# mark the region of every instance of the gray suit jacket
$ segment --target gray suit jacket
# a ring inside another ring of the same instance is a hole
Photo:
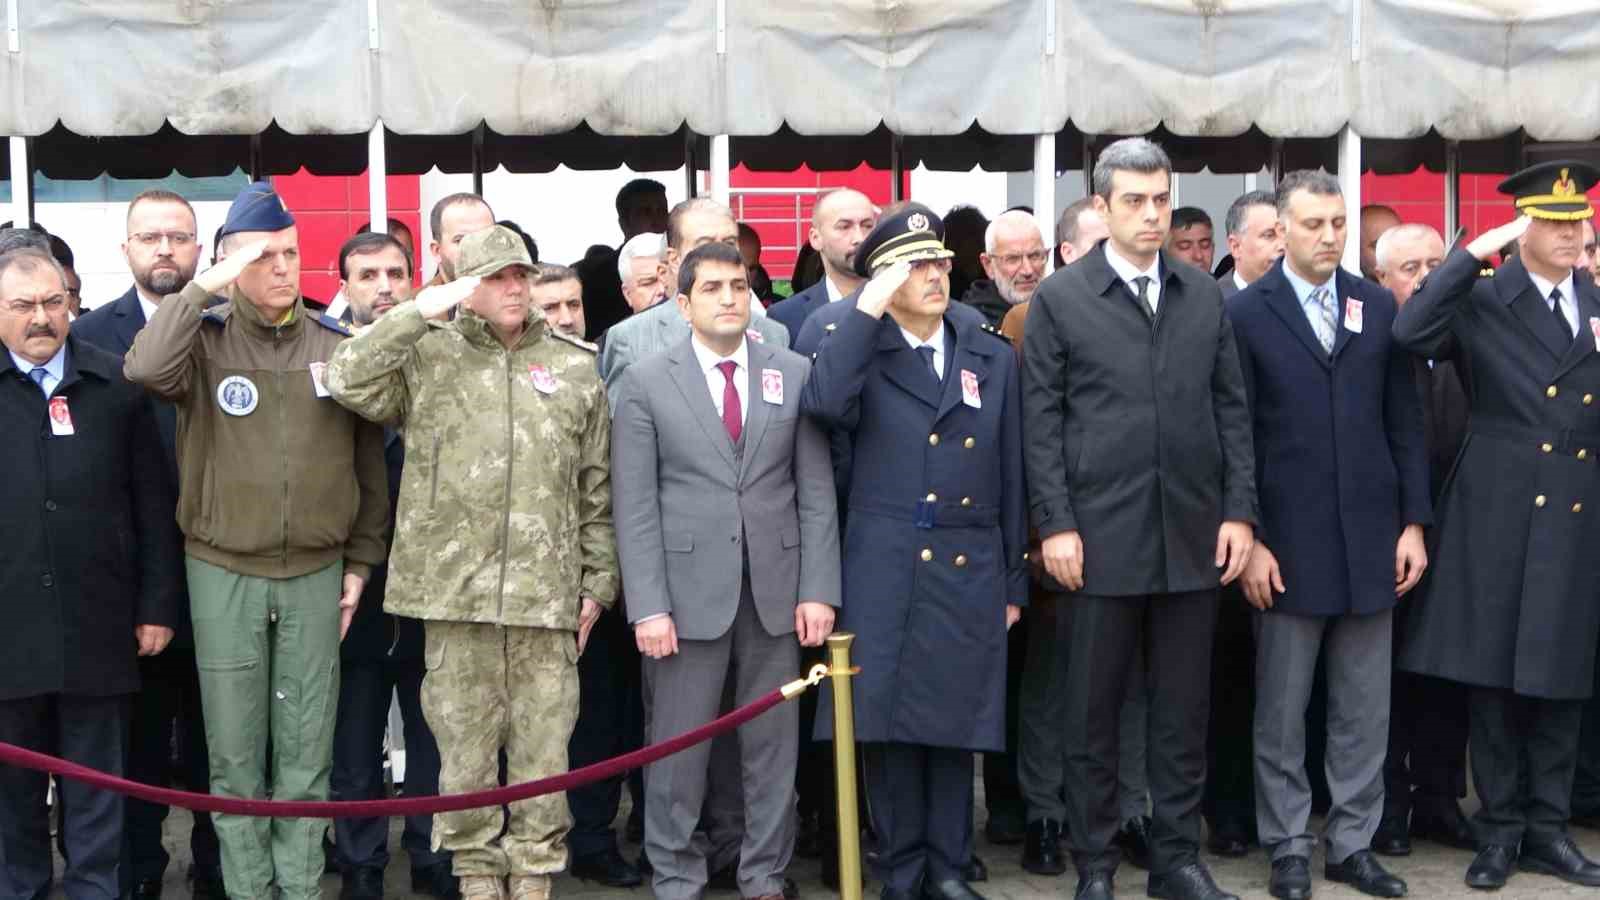
[[[618,387],[622,373],[631,365],[688,339],[690,328],[674,299],[669,299],[622,321],[607,330],[598,361],[600,375],[605,383],[613,414],[618,405]],[[750,328],[760,334],[765,344],[786,348],[790,346],[790,334],[781,323],[752,311]]]
[[[798,410],[810,361],[774,345],[748,341],[749,380],[742,454],[737,453],[718,414],[687,337],[662,352],[636,362],[619,381],[612,430],[612,489],[613,511],[630,621],[670,612],[679,638],[707,641],[721,636],[732,625],[740,602],[746,554],[754,602],[764,629],[774,636],[793,632],[796,603],[809,600],[839,607],[841,595],[840,551],[833,475],[827,434]],[[762,388],[763,370],[776,370],[782,377],[781,404],[765,401]]]

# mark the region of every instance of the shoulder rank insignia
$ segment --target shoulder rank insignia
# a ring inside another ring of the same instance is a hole
[[[352,336],[353,333],[347,325],[339,320],[324,313],[320,313],[312,316],[312,320],[327,329],[343,336]]]
[[[985,322],[979,326],[980,330],[990,334],[1010,345],[1011,339],[995,327],[987,322]]]
[[[550,336],[592,353],[598,353],[598,346],[595,344],[554,329],[547,331]]]

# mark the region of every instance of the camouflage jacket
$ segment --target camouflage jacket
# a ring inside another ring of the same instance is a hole
[[[536,309],[520,342],[508,352],[483,319],[463,310],[454,322],[425,321],[412,302],[400,304],[363,333],[341,345],[328,366],[325,382],[337,401],[365,418],[402,429],[407,448],[384,609],[393,614],[426,619],[576,630],[582,595],[608,607],[613,603],[618,575],[610,502],[608,406],[591,347],[548,330]]]

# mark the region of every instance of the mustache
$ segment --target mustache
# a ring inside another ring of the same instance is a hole
[[[53,338],[57,337],[56,332],[52,325],[33,325],[28,328],[25,334],[25,339],[36,337],[44,337]]]

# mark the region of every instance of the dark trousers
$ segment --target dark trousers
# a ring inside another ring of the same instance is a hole
[[[91,697],[54,694],[0,702],[0,741],[59,757],[115,775],[123,775],[128,745],[130,700],[129,696]],[[72,778],[58,781],[66,866],[62,885],[69,900],[110,900],[119,896],[125,804],[121,795],[87,787]],[[46,806],[48,777],[42,772],[0,765],[0,897],[41,900],[49,894],[53,868],[49,831],[50,810]]]
[[[1600,816],[1600,664],[1595,669],[1595,691],[1584,705],[1571,807],[1574,815],[1592,819]]]
[[[1384,766],[1385,817],[1408,817],[1414,800],[1452,802],[1465,795],[1465,772],[1469,725],[1466,688],[1456,682],[1396,670],[1393,675],[1388,754]]]
[[[437,795],[441,762],[438,747],[421,709],[420,692],[425,669],[422,660],[363,660],[342,662],[337,723],[335,727],[330,793],[335,800],[381,799],[384,795],[383,744],[392,696],[397,696],[402,717],[406,758],[404,781],[406,797]],[[344,873],[361,867],[382,871],[389,862],[388,842],[389,820],[385,817],[335,819],[336,862]],[[432,815],[407,816],[401,838],[413,870],[446,861],[450,853],[431,850]]]
[[[1025,818],[1025,808],[1018,772],[1017,743],[1022,677],[1026,660],[1028,622],[1024,618],[1011,628],[1007,636],[1008,648],[1005,705],[1007,746],[1004,753],[985,753],[983,759],[983,773],[986,808],[991,818],[997,815],[1008,815],[1020,821]]]
[[[1065,734],[1068,795],[1067,838],[1079,871],[1114,872],[1121,856],[1112,842],[1121,823],[1118,804],[1119,724],[1135,649],[1143,646],[1149,700],[1147,769],[1152,808],[1152,872],[1164,873],[1196,860],[1200,833],[1200,804],[1204,779],[1211,651],[1218,610],[1217,591],[1122,597],[1074,595],[1067,601],[1069,642]]]
[[[1255,647],[1249,607],[1237,585],[1221,589],[1211,669],[1211,696],[1218,699],[1211,704],[1207,740],[1207,777],[1202,801],[1204,814],[1213,832],[1253,842],[1256,838],[1253,761],[1254,757],[1253,722],[1255,695]]]
[[[641,698],[641,659],[630,627],[619,610],[601,612],[578,663],[580,685],[579,714],[569,745],[569,767],[574,770],[637,749],[643,745],[643,716]],[[574,822],[567,839],[574,859],[615,852],[617,843],[612,825],[618,813],[624,776],[619,775],[566,793]],[[643,810],[644,798],[641,769],[626,775],[635,808]]]
[[[910,744],[873,742],[861,744],[865,785],[878,845],[877,874],[886,887],[910,894],[924,883],[934,884],[957,877],[972,854],[971,810],[973,789],[972,754],[969,750]]]
[[[1504,689],[1470,688],[1469,702],[1471,763],[1475,787],[1482,804],[1473,821],[1480,842],[1487,844],[1546,844],[1566,835],[1584,701],[1550,700],[1521,696]]]
[[[198,671],[192,646],[169,646],[163,653],[139,659],[141,690],[132,699],[127,778],[137,782],[161,786],[177,784],[188,791],[209,793],[209,765],[201,704]],[[169,807],[127,798],[122,889],[126,892],[138,881],[161,880],[171,859],[162,842],[162,831]],[[193,813],[189,842],[194,867],[220,875],[219,846],[209,813]]]

